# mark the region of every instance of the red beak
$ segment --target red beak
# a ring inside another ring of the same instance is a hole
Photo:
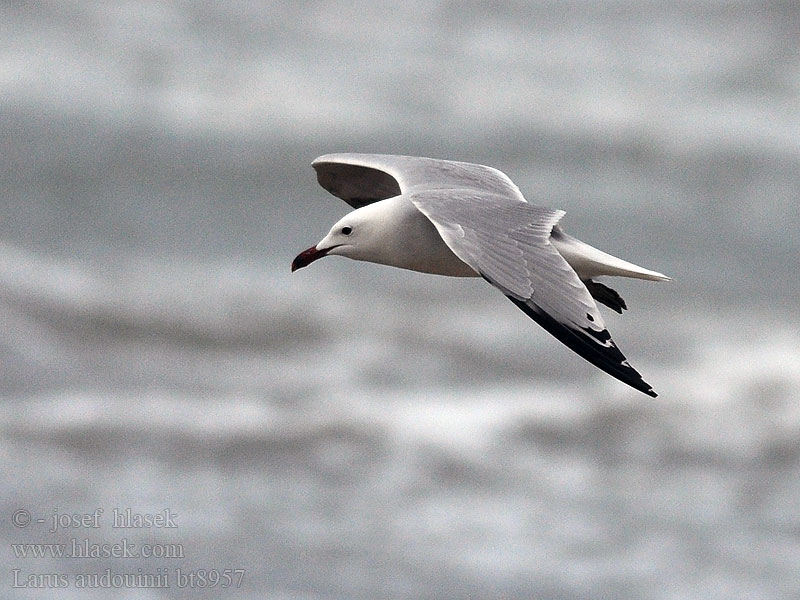
[[[316,246],[312,246],[299,254],[293,261],[291,265],[291,271],[293,272],[308,265],[316,260],[325,256],[330,249],[318,250]]]

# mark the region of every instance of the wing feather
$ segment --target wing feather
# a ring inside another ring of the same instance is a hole
[[[406,194],[412,191],[456,189],[468,189],[502,195],[520,202],[526,202],[517,186],[502,172],[491,167],[469,163],[420,157],[373,154],[339,153],[323,155],[313,161],[312,166],[317,172],[318,181],[323,188],[356,208],[401,194]]]
[[[657,395],[630,364],[611,338],[597,305],[583,282],[550,242],[550,233],[564,213],[519,202],[498,195],[466,189],[442,191],[428,190],[409,194],[410,200],[433,223],[448,246],[457,256],[505,294],[511,301],[556,338],[594,365],[627,384],[651,396]]]

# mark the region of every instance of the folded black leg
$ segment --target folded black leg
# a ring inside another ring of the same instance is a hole
[[[625,302],[619,293],[605,285],[589,279],[584,281],[584,283],[593,298],[604,305],[621,314],[627,307]]]

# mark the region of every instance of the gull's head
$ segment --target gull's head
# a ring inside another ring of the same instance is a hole
[[[308,265],[318,259],[328,255],[339,255],[361,260],[370,260],[375,230],[374,221],[369,218],[369,212],[358,209],[339,220],[319,243],[300,253],[293,261],[291,267],[292,272]]]

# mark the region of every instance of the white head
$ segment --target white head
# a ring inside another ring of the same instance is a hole
[[[299,254],[292,263],[291,271],[307,266],[312,262],[327,255],[339,255],[358,260],[365,260],[373,262],[380,262],[381,255],[386,251],[384,231],[387,225],[386,220],[378,217],[376,204],[372,204],[355,210],[345,216],[337,222],[320,242]]]
[[[477,276],[477,272],[460,260],[448,247],[430,220],[407,199],[397,196],[364,206],[353,211],[338,221],[318,244],[299,254],[292,263],[292,272],[328,254],[345,256],[349,258],[423,272],[454,276]]]

